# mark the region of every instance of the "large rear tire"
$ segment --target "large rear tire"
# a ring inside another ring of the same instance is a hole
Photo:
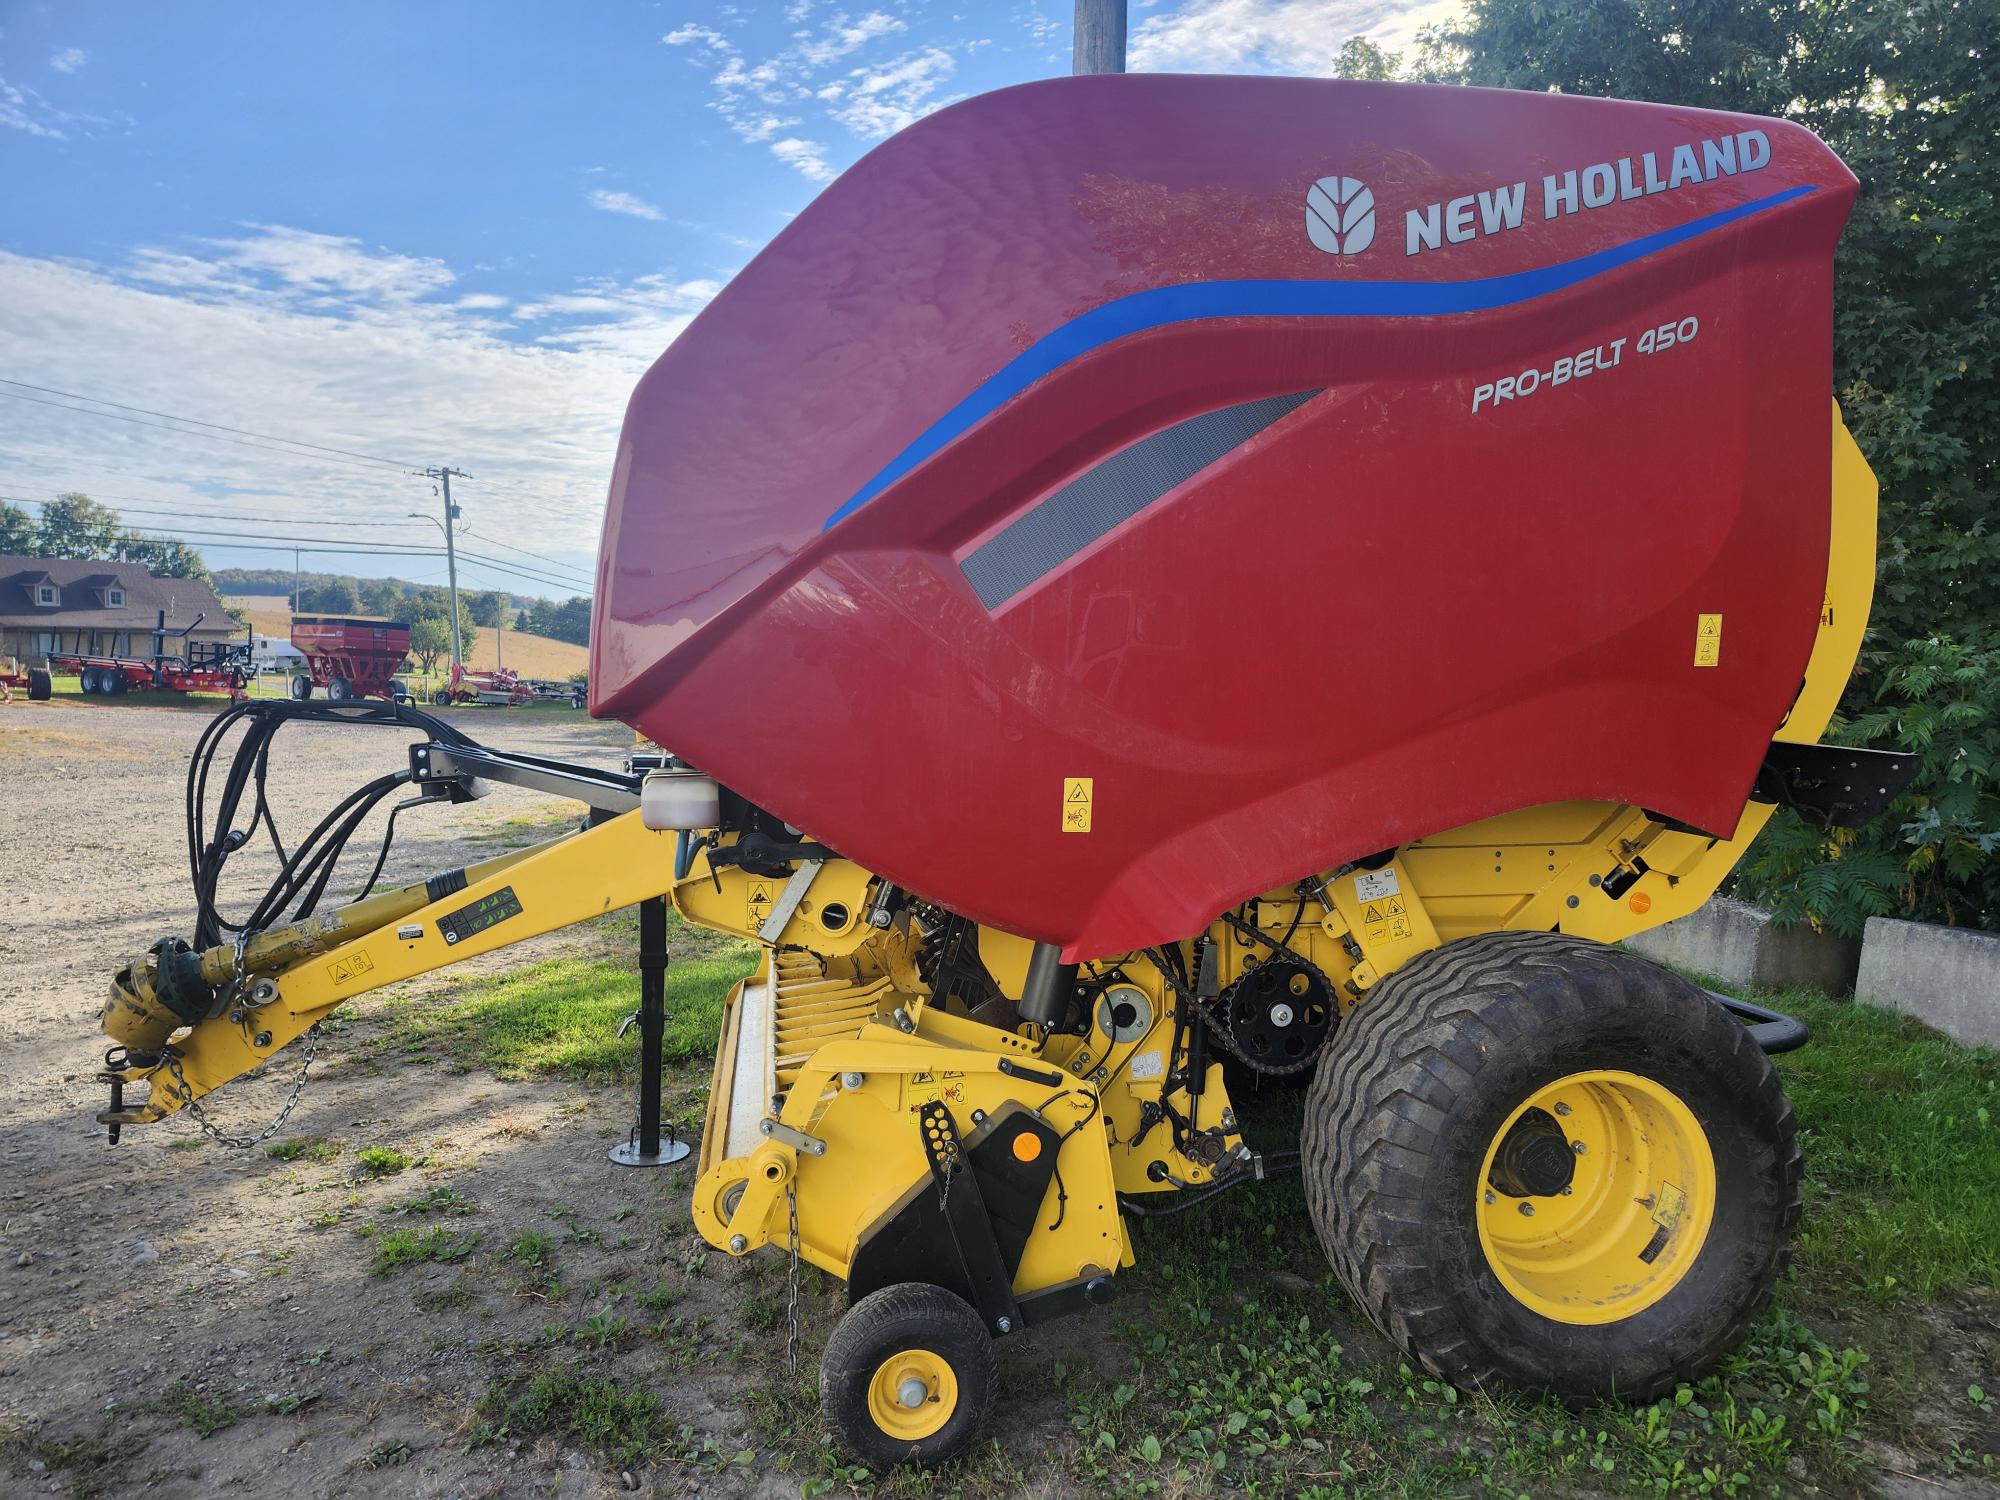
[[[1612,1396],[1644,1401],[1697,1376],[1735,1345],[1768,1303],[1800,1212],[1802,1165],[1792,1111],[1769,1061],[1737,1019],[1689,982],[1630,953],[1556,933],[1495,933],[1460,941],[1415,959],[1361,1002],[1323,1056],[1309,1097],[1302,1144],[1305,1187],[1313,1223],[1338,1278],[1393,1342],[1428,1369],[1468,1391],[1501,1384],[1548,1391],[1574,1402]]]

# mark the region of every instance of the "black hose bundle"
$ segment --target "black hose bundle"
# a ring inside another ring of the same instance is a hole
[[[186,792],[186,831],[196,910],[194,948],[207,949],[231,938],[312,915],[350,840],[375,806],[412,779],[407,769],[375,778],[347,796],[288,854],[266,794],[271,743],[286,724],[302,719],[370,726],[412,728],[431,740],[467,747],[476,743],[454,727],[414,706],[374,702],[340,705],[285,700],[243,702],[219,714],[204,730],[191,757]],[[263,828],[280,863],[279,874],[249,914],[240,922],[223,915],[217,904],[217,890],[226,862]],[[209,783],[214,766],[233,730],[244,728],[218,792],[212,819],[209,814]],[[393,841],[396,810],[392,809],[376,861],[362,895],[372,892]],[[234,826],[246,791],[255,788],[249,824],[239,829]]]

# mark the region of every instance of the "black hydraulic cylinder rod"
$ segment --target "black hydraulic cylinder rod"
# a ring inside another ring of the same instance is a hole
[[[648,1159],[659,1156],[661,1140],[661,1057],[664,1040],[665,1010],[665,976],[668,964],[667,939],[667,900],[662,896],[640,902],[640,938],[639,963],[641,982],[640,1030],[641,1069],[639,1107],[639,1150]]]
[[[1073,1001],[1079,965],[1062,963],[1060,946],[1049,943],[1036,943],[1031,956],[1018,1012],[1022,1019],[1044,1027],[1056,1027],[1066,1020]]]

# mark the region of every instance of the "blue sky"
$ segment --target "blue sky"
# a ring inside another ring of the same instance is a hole
[[[494,560],[464,569],[472,582],[556,595],[587,584],[619,417],[632,382],[717,290],[830,179],[886,135],[956,98],[1068,70],[1070,0],[593,4],[129,4],[0,2],[0,380],[0,412],[0,495],[33,501],[81,488],[148,523],[202,537],[212,567],[290,565],[291,550],[261,537],[355,539],[422,552],[438,538],[408,511],[436,506],[429,485],[401,470],[451,462],[476,476],[455,488],[478,551]],[[1323,73],[1342,40],[1360,33],[1395,43],[1451,6],[1438,0],[1134,0],[1134,70]],[[443,574],[437,558],[321,554],[305,566],[429,579]],[[346,450],[345,456],[245,445],[263,433]],[[238,428],[229,444],[150,413]]]

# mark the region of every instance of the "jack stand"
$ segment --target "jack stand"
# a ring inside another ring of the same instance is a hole
[[[668,1134],[663,1141],[661,1123],[661,1053],[664,1037],[664,980],[668,962],[666,943],[667,905],[664,897],[653,897],[640,903],[640,947],[641,1005],[639,1014],[641,1062],[638,1125],[629,1139],[609,1151],[609,1160],[627,1167],[651,1167],[675,1164],[689,1156],[691,1147]]]

